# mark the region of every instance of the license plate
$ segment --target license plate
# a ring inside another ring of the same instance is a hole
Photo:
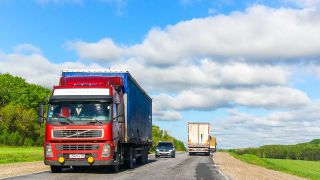
[[[85,158],[85,154],[69,154],[69,158],[77,158],[75,159]]]

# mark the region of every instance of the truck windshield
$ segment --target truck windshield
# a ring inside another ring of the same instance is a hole
[[[88,123],[102,123],[100,124],[107,122],[111,120],[111,104],[109,103],[91,102],[57,102],[59,103],[49,104],[48,117],[48,121],[51,122],[64,122],[69,124],[72,123],[76,123],[78,124],[83,122]]]

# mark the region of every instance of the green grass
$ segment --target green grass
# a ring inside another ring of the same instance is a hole
[[[26,147],[8,146],[4,146],[0,145],[0,164],[12,163],[17,162],[23,162],[38,161],[43,160],[43,147]]]
[[[284,172],[302,177],[308,178],[313,180],[320,179],[320,161],[310,161],[298,160],[278,159],[260,158],[258,157],[250,154],[238,155],[234,153],[230,153],[232,156],[243,161],[248,163],[257,165],[271,169]]]

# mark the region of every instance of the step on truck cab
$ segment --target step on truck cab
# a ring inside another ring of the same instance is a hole
[[[39,122],[43,122],[46,118],[45,132],[44,155],[44,163],[51,166],[51,172],[61,172],[63,167],[92,166],[109,166],[115,171],[119,170],[119,165],[123,165],[129,168],[133,168],[134,158],[138,164],[145,164],[148,160],[148,153],[152,143],[152,100],[148,95],[133,78],[128,71],[92,70],[63,70],[61,76],[59,85],[54,87],[48,103],[47,115],[44,119],[44,104],[39,105]]]
[[[188,149],[189,155],[199,154],[210,155],[210,144],[209,146],[210,136],[209,134],[210,130],[210,125],[209,123],[189,122],[188,125]]]

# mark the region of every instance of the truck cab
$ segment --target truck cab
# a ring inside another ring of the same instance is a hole
[[[133,168],[133,159],[140,163],[146,162],[150,145],[150,140],[146,141],[133,141],[127,131],[131,128],[132,124],[128,124],[127,105],[129,97],[128,93],[125,93],[125,86],[123,77],[111,76],[78,76],[61,76],[59,86],[54,86],[53,91],[48,103],[48,109],[46,119],[45,139],[44,150],[44,163],[51,166],[51,172],[61,172],[63,168],[67,167],[86,166],[110,166],[114,171],[118,171],[119,165],[123,164],[130,168]],[[41,105],[39,114],[41,122],[43,120],[43,105]],[[144,131],[147,126],[143,127],[136,125],[138,131]]]

